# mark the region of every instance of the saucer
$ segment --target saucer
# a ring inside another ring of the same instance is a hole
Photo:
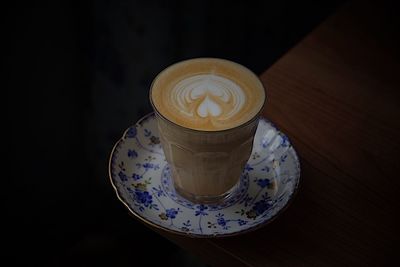
[[[151,113],[139,120],[137,124],[127,129],[122,137],[116,144],[111,153],[109,165],[109,173],[111,182],[119,199],[135,217],[152,226],[171,232],[196,237],[214,237],[235,235],[255,229],[269,222],[282,212],[289,202],[298,188],[300,177],[300,164],[296,153],[286,136],[272,124],[264,118],[260,119],[254,141],[252,154],[242,173],[238,187],[230,196],[221,203],[215,204],[199,204],[193,203],[180,196],[174,189],[170,167],[167,163],[160,142],[155,115]]]

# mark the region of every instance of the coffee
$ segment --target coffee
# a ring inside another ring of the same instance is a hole
[[[167,119],[181,126],[192,129],[206,131],[215,131],[224,130],[236,127],[252,119],[260,110],[264,102],[265,96],[264,88],[258,78],[250,71],[246,68],[236,63],[225,60],[208,58],[184,61],[171,66],[158,75],[152,86],[151,98],[156,109]]]
[[[238,184],[241,173],[251,153],[254,136],[258,123],[258,115],[263,106],[265,99],[264,88],[256,75],[246,68],[236,63],[226,60],[210,58],[199,58],[185,61],[172,65],[159,74],[153,82],[150,94],[150,99],[155,111],[160,134],[161,142],[167,161],[171,167],[174,185],[180,194],[195,202],[215,202],[227,196],[234,191]]]

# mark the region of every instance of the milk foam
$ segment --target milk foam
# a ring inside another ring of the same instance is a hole
[[[200,58],[183,61],[172,65],[161,72],[155,79],[152,84],[150,99],[155,110],[164,118],[180,126],[190,129],[205,131],[217,131],[229,129],[242,125],[256,117],[261,110],[265,100],[265,92],[262,84],[256,75],[246,68],[236,63],[222,59],[210,58]]]
[[[240,112],[246,101],[246,97],[239,85],[224,77],[211,74],[200,74],[194,76],[188,77],[177,83],[171,90],[169,103],[180,111],[181,115],[192,119],[197,117],[213,119],[215,117],[226,119],[229,119]]]

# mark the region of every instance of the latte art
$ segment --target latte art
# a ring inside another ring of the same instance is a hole
[[[235,83],[229,79],[211,74],[201,74],[199,75],[191,76],[177,83],[171,91],[170,98],[170,102],[182,116],[208,118],[212,120],[215,117],[219,117],[219,119],[229,119],[240,111],[246,100],[246,96],[240,87]]]
[[[150,100],[156,112],[169,121],[186,128],[202,131],[216,131],[225,130],[237,127],[255,119],[262,108],[265,100],[265,92],[263,86],[257,76],[246,68],[236,63],[222,59],[208,58],[200,58],[180,62],[169,67],[162,71],[153,81],[150,94]]]

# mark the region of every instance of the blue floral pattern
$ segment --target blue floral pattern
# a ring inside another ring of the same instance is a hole
[[[209,208],[203,204],[200,205],[196,206],[195,216],[199,216],[199,215],[201,216],[208,215],[206,211]]]
[[[130,127],[126,133],[126,137],[129,138],[135,138],[137,134],[137,130],[136,127],[131,127],[131,129]]]
[[[129,158],[136,158],[138,156],[137,152],[133,149],[128,149],[128,153],[127,154]]]
[[[126,182],[128,179],[126,174],[122,171],[121,170],[118,174],[119,177],[122,182]]]
[[[241,233],[264,224],[269,221],[279,213],[292,197],[298,186],[300,177],[300,166],[297,156],[286,135],[276,129],[271,123],[264,119],[260,119],[259,126],[255,137],[252,154],[244,169],[238,185],[232,195],[221,203],[212,205],[196,204],[185,199],[175,192],[171,177],[171,170],[165,159],[161,146],[154,114],[150,114],[126,131],[124,136],[117,144],[111,156],[110,167],[111,180],[120,200],[128,206],[131,212],[147,221],[169,230],[195,236],[220,236]]]
[[[272,184],[269,179],[265,178],[267,179],[256,179],[257,185],[261,187],[261,188],[270,187]]]
[[[134,192],[135,196],[135,200],[142,204],[146,207],[148,207],[152,202],[152,196],[147,191],[143,191],[136,189]]]

